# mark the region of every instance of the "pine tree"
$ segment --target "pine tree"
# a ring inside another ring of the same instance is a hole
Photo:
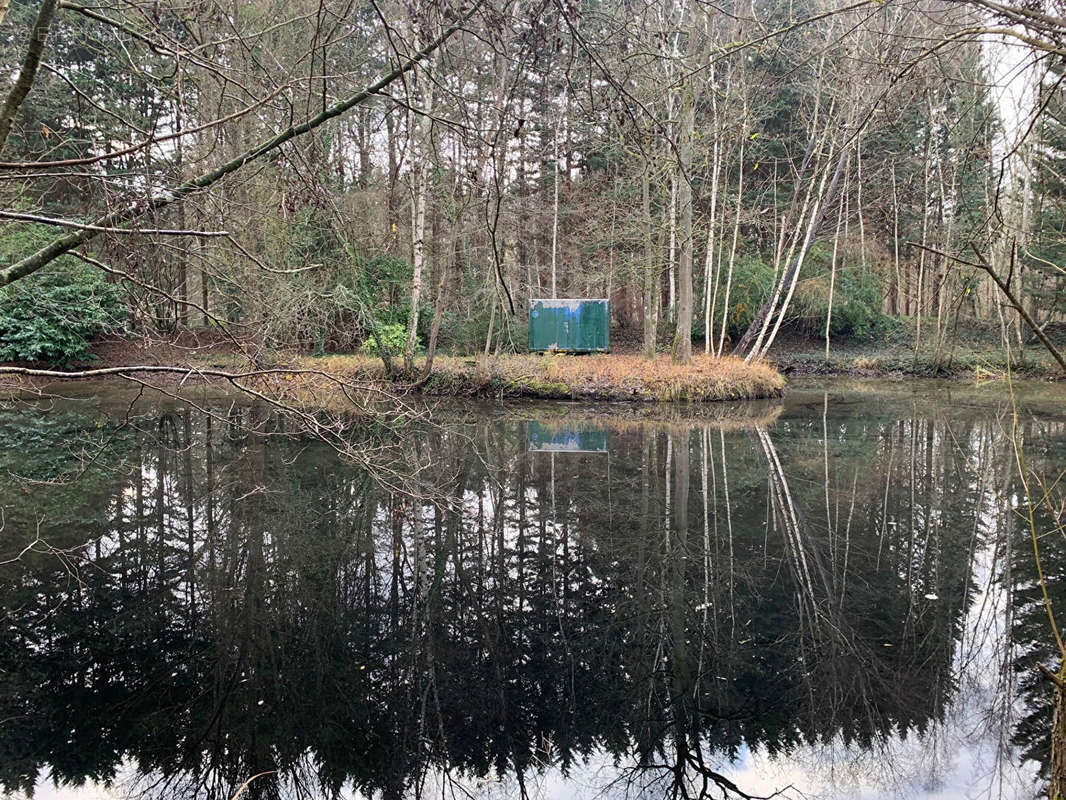
[[[1043,82],[1040,101],[1045,109],[1039,124],[1039,134],[1033,149],[1031,190],[1033,199],[1031,234],[1026,260],[1026,288],[1034,318],[1040,325],[1066,313],[1066,204],[1066,96],[1062,84],[1066,68],[1057,63],[1050,66]]]

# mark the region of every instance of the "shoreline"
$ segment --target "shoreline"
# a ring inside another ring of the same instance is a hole
[[[379,358],[360,355],[288,356],[254,371],[244,358],[232,352],[156,353],[126,345],[120,358],[105,348],[97,360],[76,364],[65,370],[42,364],[7,364],[26,373],[0,373],[0,380],[11,390],[39,391],[51,385],[109,377],[129,380],[119,367],[129,365],[132,379],[167,389],[195,384],[249,389],[306,407],[335,405],[336,399],[351,391],[370,390],[384,395],[496,400],[511,399],[653,403],[706,403],[780,398],[784,392],[785,380],[770,364],[744,364],[740,359],[695,356],[689,365],[674,365],[666,354],[649,361],[640,356],[618,354],[568,355],[437,356],[430,377],[420,380],[424,359],[416,359],[412,373],[388,376]]]
[[[745,364],[738,359],[695,356],[689,365],[674,365],[666,354],[649,361],[639,356],[616,354],[573,355],[549,354],[459,357],[437,356],[432,373],[414,393],[437,397],[582,401],[696,403],[768,399],[782,397],[786,383],[780,373],[768,364]],[[300,358],[297,364],[351,380],[403,387],[404,383],[386,377],[381,360],[363,356],[333,355]],[[417,382],[422,360],[415,362],[415,375],[407,385]]]
[[[63,369],[45,364],[0,364],[50,372],[44,376],[0,374],[0,382],[9,390],[38,391],[51,384],[97,379],[93,372],[128,365],[144,365],[140,378],[165,390],[197,383],[205,386],[234,385],[226,376],[239,374],[253,388],[306,407],[334,407],[349,389],[361,389],[395,396],[462,399],[673,404],[695,404],[773,399],[785,395],[787,378],[939,379],[967,384],[995,384],[1011,376],[1022,380],[1061,384],[1066,378],[1045,352],[1026,350],[1022,365],[1008,365],[1002,351],[984,347],[961,348],[935,362],[933,354],[895,346],[841,347],[831,352],[828,360],[807,341],[795,341],[762,363],[746,364],[740,359],[695,354],[690,365],[675,365],[664,352],[651,361],[632,353],[573,355],[561,353],[459,356],[437,355],[431,376],[420,381],[424,358],[417,358],[412,373],[387,376],[380,358],[358,354],[304,355],[278,352],[264,368],[268,372],[248,378],[249,362],[231,348],[219,347],[217,342],[189,347],[166,342],[106,338],[93,347],[94,360],[80,362]]]
[[[782,376],[789,377],[824,376],[879,378],[888,379],[936,379],[978,383],[1005,380],[1009,374],[1019,379],[1052,382],[1066,382],[1066,376],[1049,357],[1043,358],[1029,354],[1023,364],[1010,364],[1000,355],[966,352],[948,361],[937,361],[925,354],[902,353],[890,351],[873,352],[857,354],[831,354],[828,361],[823,354],[787,353],[770,356],[768,361]]]

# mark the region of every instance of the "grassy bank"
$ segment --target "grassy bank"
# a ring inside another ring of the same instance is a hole
[[[439,357],[435,359],[433,373],[419,389],[423,393],[436,396],[581,400],[688,401],[695,402],[755,399],[781,396],[784,384],[782,377],[770,366],[763,364],[745,364],[737,359],[696,356],[688,366],[675,365],[663,354],[652,362],[635,355],[603,354],[580,356],[557,354],[538,355],[506,355],[491,357]],[[353,354],[299,359],[299,367],[319,370],[355,381],[387,381],[381,360]]]
[[[436,397],[523,398],[550,400],[704,402],[773,398],[782,396],[785,380],[768,364],[746,364],[738,359],[696,355],[689,365],[676,365],[665,353],[650,361],[636,354],[565,355],[437,356],[429,379],[419,381],[424,361],[417,359],[412,374],[388,376],[379,358],[360,354],[309,356],[274,351],[258,365],[269,370],[252,377],[248,360],[223,342],[150,342],[113,338],[94,343],[91,359],[70,364],[63,371],[88,373],[98,369],[113,370],[126,365],[146,365],[168,371],[138,372],[138,378],[162,387],[196,383],[228,385],[225,375],[242,375],[240,385],[305,407],[330,406],[344,401],[344,391],[360,388],[392,394],[419,393]],[[38,390],[62,377],[9,374],[0,383],[12,390]],[[19,364],[29,369],[58,370],[48,363]]]

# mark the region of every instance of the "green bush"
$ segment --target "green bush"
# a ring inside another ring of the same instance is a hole
[[[453,311],[445,310],[442,314],[442,319],[438,337],[438,350],[442,352],[464,353],[471,353],[478,352],[479,348],[483,348],[487,327],[483,322],[481,315],[470,317]]]
[[[857,341],[868,341],[878,336],[884,327],[881,309],[881,288],[873,274],[867,270],[860,269],[843,271],[839,276],[839,299],[835,304],[830,325],[830,333],[838,335],[849,335]]]
[[[438,352],[456,355],[466,355],[483,352],[489,331],[489,322],[492,318],[493,328],[490,349],[494,352],[503,325],[501,348],[502,353],[523,352],[528,351],[528,310],[520,306],[515,317],[497,312],[494,319],[489,310],[475,308],[466,313],[444,312],[438,337]],[[424,317],[427,321],[427,332],[432,319],[432,308]]]
[[[745,254],[737,257],[734,267],[733,278],[730,293],[730,309],[728,317],[728,333],[730,337],[738,337],[745,332],[772,291],[775,277],[772,266],[760,259],[757,255]],[[723,273],[719,290],[716,320],[721,319],[721,305],[724,301],[725,291],[725,277]]]
[[[888,327],[888,321],[881,311],[881,286],[873,272],[858,266],[843,266],[837,270],[833,294],[833,306],[829,332],[835,336],[847,336],[858,342],[870,341],[883,335]],[[797,286],[792,311],[800,326],[810,335],[823,336],[829,308],[830,275],[826,272],[810,270],[805,265],[803,278]]]
[[[407,342],[407,331],[405,326],[394,323],[387,323],[378,326],[378,331],[382,345],[391,357],[397,357],[403,355]],[[369,335],[360,348],[360,352],[366,355],[381,356],[377,341],[373,335]],[[421,352],[421,344],[416,339],[416,351]]]
[[[106,281],[104,274],[95,268],[72,260],[64,260],[49,266],[0,290],[0,361],[29,360],[65,365],[73,361],[86,359],[91,341],[95,336],[124,330],[126,307],[119,287]]]

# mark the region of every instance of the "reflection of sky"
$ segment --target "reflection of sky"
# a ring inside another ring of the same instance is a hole
[[[126,800],[129,796],[125,790],[118,786],[109,788],[97,783],[89,783],[81,787],[64,787],[56,788],[47,776],[43,776],[37,782],[34,792],[33,800]],[[25,795],[17,793],[11,796],[13,800],[26,800]]]
[[[607,452],[607,427],[587,427],[550,430],[535,420],[530,423],[529,434],[529,450],[541,452]]]
[[[966,725],[951,725],[905,741],[894,738],[875,751],[865,751],[836,744],[800,748],[786,756],[773,757],[743,749],[734,764],[719,764],[714,767],[749,794],[766,796],[785,789],[780,796],[794,800],[904,800],[922,798],[929,800],[973,800],[977,798],[1030,799],[1038,783],[1033,764],[1017,769],[999,762],[994,736],[974,735]],[[566,778],[554,767],[537,776],[526,778],[530,797],[542,800],[586,800],[629,797],[658,798],[663,794],[661,786],[626,785],[622,772],[607,754],[594,754],[586,764],[575,766]],[[425,798],[473,796],[483,800],[518,797],[518,788],[512,779],[458,780],[458,787],[443,787],[438,777],[427,781]],[[120,779],[112,790],[98,784],[56,790],[46,778],[38,782],[34,800],[122,800],[137,795]],[[362,800],[361,794],[347,790],[341,797]],[[980,720],[971,717],[957,722],[980,724]]]
[[[540,443],[540,449],[546,449],[548,448],[562,450],[577,450],[581,449],[581,435],[576,431],[566,431],[555,435],[547,442]]]
[[[715,765],[715,769],[751,795],[766,796],[781,791],[780,797],[795,800],[918,800],[974,800],[978,798],[1001,798],[1005,800],[1029,800],[1038,784],[1034,766],[1007,769],[996,778],[991,774],[997,760],[996,743],[983,737],[973,739],[960,730],[947,733],[943,730],[906,741],[894,739],[878,750],[864,752],[838,744],[801,748],[787,756],[775,757],[743,750],[734,764]],[[661,798],[664,792],[661,786],[632,784],[628,789],[621,770],[614,766],[610,757],[599,754],[564,778],[556,768],[526,781],[530,797],[546,800],[593,800],[597,798]],[[512,779],[501,781],[462,781],[464,789],[482,800],[519,796]],[[438,792],[431,797],[451,796],[449,792]]]

